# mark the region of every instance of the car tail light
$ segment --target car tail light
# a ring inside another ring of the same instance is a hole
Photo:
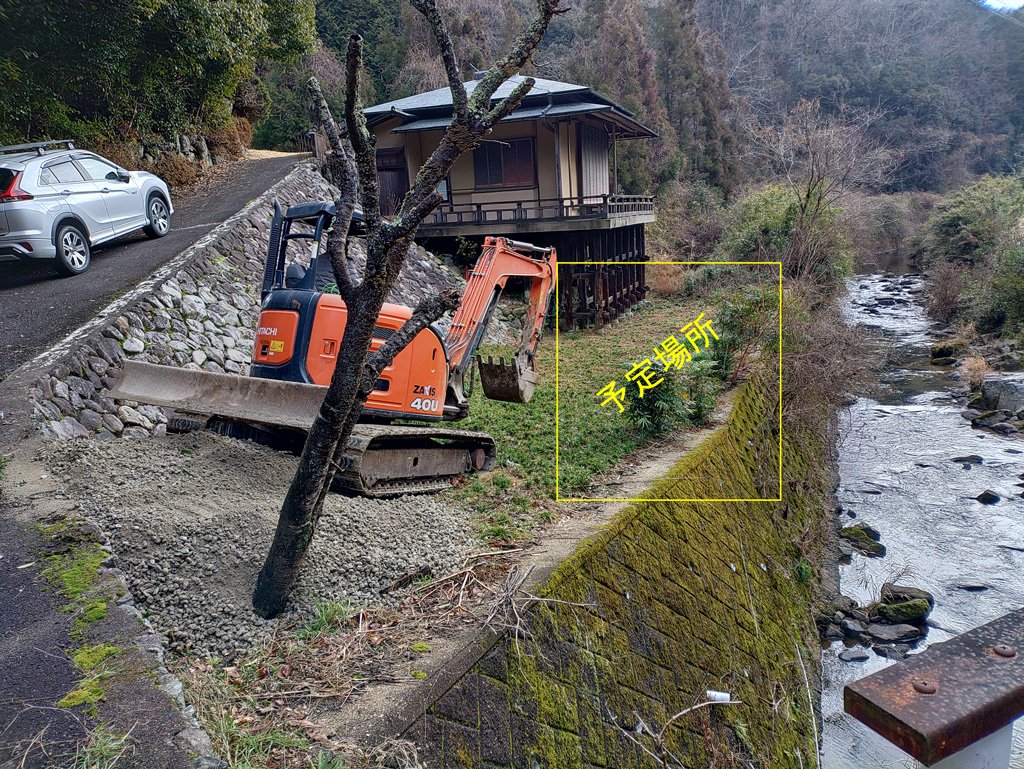
[[[34,250],[31,243],[27,242],[23,242],[19,244],[19,245],[24,248],[27,252],[31,252]]]
[[[8,188],[4,191],[0,193],[0,202],[10,202],[32,200],[34,196],[27,193],[19,187],[19,182],[23,173],[19,172],[13,178]]]

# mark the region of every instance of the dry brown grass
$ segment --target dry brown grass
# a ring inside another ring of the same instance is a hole
[[[173,188],[179,188],[189,185],[197,179],[199,172],[195,164],[178,154],[166,154],[161,156],[153,168],[153,172]]]
[[[226,127],[210,132],[207,136],[207,144],[212,156],[226,156],[232,159],[239,159],[245,155],[245,145],[239,131],[239,125],[236,121]]]
[[[830,432],[829,416],[833,410],[844,407],[850,394],[869,391],[876,381],[863,330],[847,324],[836,301],[822,299],[809,283],[794,282],[786,293],[783,306],[783,331],[784,341],[782,359],[783,391],[783,420],[787,435],[811,434],[827,440]]]
[[[685,270],[682,265],[666,264],[651,264],[646,271],[647,281],[653,291],[660,296],[669,297],[678,293],[682,288]]]
[[[187,701],[196,707],[196,715],[211,736],[215,750],[233,766],[259,766],[271,769],[310,769],[323,751],[342,758],[342,766],[358,769],[399,766],[420,767],[412,744],[392,742],[382,746],[353,745],[342,739],[321,721],[317,713],[327,704],[335,711],[370,686],[407,683],[417,679],[416,662],[422,652],[416,645],[426,638],[472,624],[482,624],[507,580],[518,550],[479,553],[468,556],[460,569],[422,585],[409,585],[414,575],[396,581],[390,592],[403,596],[404,605],[397,608],[383,607],[347,612],[341,605],[320,605],[317,616],[279,630],[270,641],[242,657],[218,664],[193,658],[179,658],[170,665],[185,687]]]
[[[987,375],[991,370],[989,365],[981,355],[974,355],[964,360],[957,369],[959,375],[962,381],[966,383],[968,389],[975,390],[981,387],[984,383]]]

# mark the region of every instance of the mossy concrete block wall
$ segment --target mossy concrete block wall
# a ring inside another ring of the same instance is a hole
[[[818,651],[804,569],[795,567],[817,528],[829,493],[828,473],[816,469],[827,463],[783,440],[785,476],[781,503],[653,501],[631,505],[554,571],[525,617],[530,636],[506,634],[405,733],[419,745],[431,767],[502,767],[560,769],[575,767],[814,767]],[[776,383],[750,382],[738,394],[729,424],[688,455],[645,498],[669,499],[777,498],[778,472],[762,470],[778,466]],[[677,719],[665,732],[664,753],[659,753],[648,730],[660,731],[673,715],[703,700],[707,689],[724,690],[743,704],[699,709]]]

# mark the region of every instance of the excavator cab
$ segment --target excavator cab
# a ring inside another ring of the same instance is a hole
[[[335,204],[327,201],[309,202],[288,207],[283,213],[280,204],[275,197],[274,204],[274,216],[272,220],[261,295],[264,300],[272,289],[283,287],[291,289],[320,291],[334,280],[329,259],[320,259],[323,233],[333,221],[337,213]],[[294,242],[309,241],[308,264],[287,261],[288,245]],[[306,228],[293,228],[297,224],[303,224]]]

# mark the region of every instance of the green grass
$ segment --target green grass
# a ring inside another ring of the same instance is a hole
[[[315,599],[316,615],[301,626],[296,633],[301,637],[312,637],[340,627],[346,623],[351,615],[351,607],[349,601],[337,602],[331,602]]]
[[[309,748],[309,741],[303,737],[280,729],[275,726],[258,732],[246,730],[246,725],[236,724],[234,718],[228,715],[218,719],[207,727],[213,732],[211,736],[220,750],[220,756],[231,767],[238,769],[247,769],[268,766],[272,751],[288,748]]]
[[[129,734],[119,735],[109,732],[105,727],[99,727],[88,732],[85,742],[77,747],[72,769],[113,769],[119,761],[130,749],[134,752],[133,745],[128,741]]]
[[[650,306],[599,334],[593,331],[570,331],[559,334],[558,409],[560,449],[559,464],[559,496],[564,497],[586,494],[595,476],[608,469],[648,442],[612,404],[602,407],[597,392],[612,379],[622,385],[627,364],[649,357],[657,368],[654,352],[663,341],[702,312],[714,320],[716,299],[689,300],[654,298]],[[519,541],[532,530],[556,515],[555,460],[555,338],[547,333],[539,346],[536,361],[540,381],[529,404],[515,404],[485,399],[478,378],[470,402],[470,417],[454,426],[488,432],[497,442],[497,469],[491,474],[472,478],[450,493],[454,499],[463,500],[474,510],[478,535],[488,543],[505,544]],[[486,346],[480,354],[512,356],[513,351],[508,347]]]

